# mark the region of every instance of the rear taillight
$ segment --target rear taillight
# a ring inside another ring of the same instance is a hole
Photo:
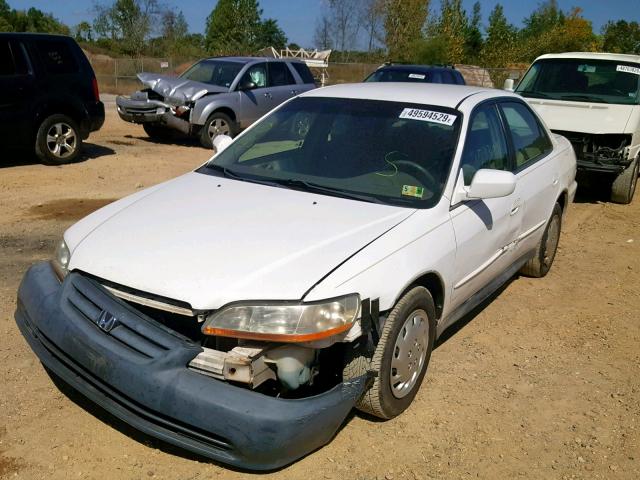
[[[97,80],[95,77],[93,77],[92,82],[92,88],[95,101],[97,102],[100,100],[99,91]]]

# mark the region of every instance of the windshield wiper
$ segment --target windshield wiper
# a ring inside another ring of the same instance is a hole
[[[563,95],[559,98],[567,100],[579,99],[599,103],[611,103],[601,98],[593,96],[577,94],[572,94],[568,95]]]
[[[301,188],[306,191],[317,193],[325,193],[330,195],[374,203],[379,203],[384,204],[384,202],[373,196],[350,192],[340,189],[317,184],[303,180],[289,178],[291,179],[272,179],[273,183],[284,186],[296,188]]]
[[[213,164],[205,164],[205,168],[214,170],[222,173],[226,177],[239,180],[247,180],[246,178],[239,175],[233,171],[221,165]]]
[[[524,90],[522,91],[516,91],[515,93],[525,96],[527,96],[535,98],[552,98],[547,94],[543,93],[534,91]]]

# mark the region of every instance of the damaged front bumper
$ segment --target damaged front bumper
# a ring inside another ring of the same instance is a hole
[[[160,101],[145,99],[138,99],[133,97],[119,96],[116,99],[117,110],[120,117],[127,122],[138,123],[161,123],[164,115],[170,110],[170,106]]]
[[[186,366],[203,350],[199,345],[156,322],[110,294],[97,283],[79,274],[70,273],[61,285],[48,262],[29,268],[19,288],[16,321],[22,333],[43,364],[76,390],[120,419],[144,433],[218,461],[246,469],[269,470],[287,465],[330,441],[366,387],[369,380],[364,376],[338,385],[330,390],[315,396],[297,400],[279,399],[216,380],[190,370]]]
[[[590,134],[578,132],[562,131],[553,130],[554,132],[567,138],[571,143],[576,154],[577,164],[578,170],[583,171],[618,174],[625,170],[631,164],[632,160],[629,154],[629,146],[631,142],[631,135],[621,134]]]

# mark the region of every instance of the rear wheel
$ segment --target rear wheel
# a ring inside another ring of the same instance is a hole
[[[237,134],[238,128],[236,122],[230,118],[227,114],[220,112],[214,112],[206,121],[200,132],[200,142],[202,146],[209,149],[213,148],[213,139],[219,135],[225,135],[233,137]]]
[[[37,156],[44,164],[53,165],[58,165],[67,163],[71,163],[77,160],[80,154],[82,146],[82,141],[77,123],[67,115],[60,114],[56,114],[48,117],[42,122],[37,132],[36,137],[35,151]]]
[[[349,351],[345,368],[342,375],[346,378],[353,378],[366,374],[370,369],[378,374],[372,386],[357,403],[356,408],[383,419],[391,419],[403,412],[413,401],[425,376],[435,340],[435,309],[432,297],[428,290],[423,287],[415,287],[403,296],[395,306],[385,321],[379,341],[374,352],[365,352]]]
[[[562,221],[562,210],[559,204],[556,202],[551,217],[548,222],[542,237],[536,248],[535,256],[531,259],[521,268],[520,273],[526,276],[538,278],[544,277],[548,273],[555,258],[560,237]]]
[[[612,185],[611,198],[612,202],[623,204],[629,204],[632,200],[636,189],[638,176],[639,162],[637,157],[624,171],[617,176]]]

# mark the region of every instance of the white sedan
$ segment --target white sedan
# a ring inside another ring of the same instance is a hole
[[[553,264],[564,215],[575,196],[576,157],[568,140],[553,134],[519,96],[502,91],[460,86],[367,83],[317,89],[288,101],[233,140],[218,137],[218,153],[198,170],[118,201],[88,216],[65,232],[53,262],[32,266],[20,287],[16,320],[41,362],[76,389],[137,429],[220,461],[252,469],[270,469],[289,463],[329,441],[353,406],[384,419],[396,417],[410,405],[422,383],[436,338],[518,272],[542,278]]]

